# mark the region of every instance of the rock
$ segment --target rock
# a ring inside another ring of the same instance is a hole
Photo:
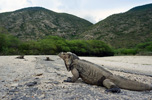
[[[5,80],[0,81],[3,82],[5,82]]]
[[[35,75],[37,76],[42,76],[44,74],[42,73],[38,74]]]
[[[15,82],[20,81],[18,79],[14,79],[16,80],[12,80]]]
[[[37,82],[36,81],[32,82],[31,82],[24,84],[30,87],[31,86],[33,86],[37,84]]]
[[[49,84],[53,84],[57,85],[61,83],[57,81],[49,81],[44,83]]]
[[[43,91],[39,89],[36,91],[37,96],[38,95],[42,95]]]
[[[43,60],[48,61],[55,61],[53,60],[48,57],[45,57],[47,58]]]
[[[18,59],[24,59],[24,55],[19,55],[21,56],[15,57]]]
[[[24,96],[19,99],[23,100],[33,100],[31,99],[33,98]]]
[[[17,87],[18,85],[18,83],[15,83],[11,84],[11,87]]]
[[[37,86],[36,88],[30,88],[30,90],[29,91],[34,93],[38,90]]]
[[[35,79],[37,80],[40,79],[36,77]]]
[[[20,90],[16,87],[13,89],[8,91],[11,92],[18,92]]]
[[[53,84],[57,84],[56,85],[60,83],[61,82],[55,81],[54,80]]]

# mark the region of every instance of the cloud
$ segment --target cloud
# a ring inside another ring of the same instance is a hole
[[[31,4],[27,1],[29,0],[1,0],[0,3],[0,12],[5,12],[12,11],[23,8],[23,7],[27,7]]]
[[[128,10],[128,7],[121,7],[117,6],[119,5],[115,0],[111,0],[110,2],[107,0],[56,0],[61,3],[60,4],[57,8],[59,12],[64,12],[78,16],[82,18],[84,18],[90,21],[90,22],[95,23],[103,19],[104,19],[108,16],[113,14],[123,12]],[[112,7],[111,4],[108,3],[112,3],[113,5]],[[116,1],[120,1],[122,0],[118,0]]]
[[[38,6],[50,9],[51,10],[60,11],[58,8],[61,4],[59,0],[1,0],[0,3],[0,12],[14,11],[15,10],[27,7],[31,7]]]
[[[62,4],[60,1],[61,0],[27,0],[30,1],[32,5],[31,4],[32,7],[37,6],[43,7],[54,11],[59,12],[62,10],[58,9]]]
[[[93,23],[96,23],[100,21],[113,14],[121,13],[126,11],[129,9],[127,8],[124,8],[120,9],[109,9],[105,10],[107,9],[92,10],[85,10],[87,9],[83,10],[78,11],[80,10],[69,10],[65,12],[71,14],[78,16],[87,20]]]

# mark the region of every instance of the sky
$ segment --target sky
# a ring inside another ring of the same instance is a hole
[[[100,21],[113,14],[121,13],[125,12],[134,7],[147,4],[152,3],[152,0],[0,0],[0,13],[4,12],[8,12],[16,10],[27,7],[43,7],[50,10],[60,13],[67,13],[72,14],[85,19],[93,23],[98,23],[96,22]]]

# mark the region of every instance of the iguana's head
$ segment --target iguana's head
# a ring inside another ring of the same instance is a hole
[[[72,60],[79,59],[79,57],[75,54],[70,52],[62,52],[57,55],[64,60],[65,64],[66,67],[69,72],[71,69],[70,64],[74,61]]]

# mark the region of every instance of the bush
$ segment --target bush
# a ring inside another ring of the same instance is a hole
[[[15,37],[8,35],[3,35],[5,34],[1,35],[0,36],[0,50],[1,54],[5,54],[5,55],[9,54],[9,55],[13,54],[17,54],[34,55],[38,55],[42,54],[46,55],[53,54],[57,54],[60,52],[71,52],[75,53],[80,56],[110,56],[114,55],[114,53],[113,51],[108,45],[101,41],[93,40],[66,40],[62,38],[55,36],[50,36],[45,38],[38,41],[34,41],[22,42],[15,38]]]
[[[115,50],[115,55],[136,55],[137,54],[137,50],[135,49],[131,49],[121,48],[123,49],[119,49]]]
[[[19,54],[18,48],[21,43],[19,40],[11,35],[7,34],[0,34],[0,54],[9,54],[10,55]]]
[[[138,54],[143,55],[152,55],[152,42],[145,42],[147,43],[142,43],[137,45],[136,48],[138,50]]]
[[[114,54],[117,55],[137,55],[135,54],[143,55],[152,55],[152,42],[147,42],[139,44],[134,48],[129,48],[131,49],[126,48],[122,48],[113,50],[112,48],[103,42],[102,41],[94,40],[66,40],[62,38],[55,36],[49,36],[43,39],[36,41],[21,42],[20,40],[11,35],[7,34],[0,34],[0,54],[3,55],[16,55],[20,54],[31,55],[48,55],[57,54],[60,52],[72,52],[80,56],[113,56]]]
[[[138,55],[136,54],[141,55],[152,55],[152,42],[144,42],[146,43],[141,43],[139,44],[134,48],[129,49],[125,48],[116,49],[115,51],[115,55]]]
[[[142,43],[137,45],[136,47],[140,52],[140,50],[143,51],[152,51],[152,42],[145,42],[147,43]]]

